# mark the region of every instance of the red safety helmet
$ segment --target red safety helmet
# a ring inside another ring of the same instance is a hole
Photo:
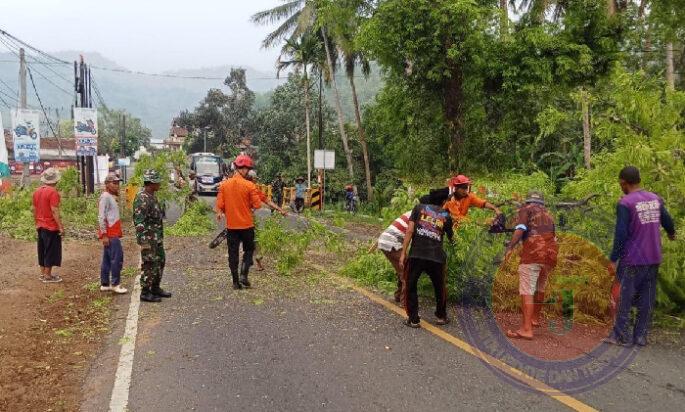
[[[246,168],[253,169],[254,165],[254,163],[250,156],[244,155],[240,155],[235,158],[234,164],[236,168]]]
[[[449,183],[450,186],[453,187],[461,185],[470,185],[473,183],[472,182],[467,176],[463,175],[459,175],[452,178]]]

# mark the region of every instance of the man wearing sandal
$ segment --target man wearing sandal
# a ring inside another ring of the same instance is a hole
[[[40,280],[45,283],[59,283],[63,279],[58,275],[52,273],[53,267],[60,267],[62,259],[62,237],[64,233],[64,227],[61,221],[59,207],[61,199],[56,187],[60,177],[56,169],[48,168],[41,175],[41,186],[33,193],[33,210],[37,233],[37,244],[38,260],[41,271]]]
[[[544,300],[544,292],[548,276],[556,265],[558,250],[553,217],[545,207],[544,197],[540,191],[530,191],[526,199],[524,206],[520,208],[514,234],[507,247],[506,260],[510,256],[514,247],[522,240],[522,247],[519,268],[519,292],[521,296],[522,312],[522,323],[520,328],[516,331],[507,330],[508,338],[533,340],[533,328],[540,325],[540,314]]]

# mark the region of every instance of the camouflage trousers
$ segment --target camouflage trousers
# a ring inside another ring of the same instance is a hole
[[[141,287],[145,290],[151,290],[160,286],[165,264],[165,253],[163,243],[157,243],[152,246],[152,248],[141,250],[142,271],[141,278]]]

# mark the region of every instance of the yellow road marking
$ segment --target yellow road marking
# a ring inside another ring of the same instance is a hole
[[[421,321],[422,328],[456,347],[471,355],[478,357],[485,362],[521,382],[563,404],[573,410],[581,412],[597,412],[596,409],[571,396],[564,393],[534,378],[498,359],[480,350],[466,342],[452,335],[424,320]],[[321,266],[314,264],[309,264],[314,268],[335,277],[339,282],[349,287],[372,301],[397,314],[405,318],[406,315],[404,310],[381,296],[361,287],[346,279],[331,273]]]

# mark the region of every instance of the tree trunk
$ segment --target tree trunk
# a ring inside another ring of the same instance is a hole
[[[326,32],[324,27],[322,27],[321,31],[325,47],[327,63],[335,96],[336,109],[337,113],[340,133],[347,162],[349,177],[354,185],[354,170],[352,154],[344,127],[344,120],[341,106],[339,93],[333,69],[333,64],[330,49],[327,38]]]
[[[616,13],[616,0],[607,0],[607,15],[610,17],[614,16]]]
[[[367,190],[367,198],[369,202],[373,200],[373,193],[372,180],[370,168],[370,158],[367,145],[365,129],[362,122],[359,105],[355,82],[354,81],[354,77],[352,74],[348,76],[350,83],[352,94],[355,111],[355,115],[360,141],[362,148],[364,161]]]
[[[307,161],[307,182],[308,188],[311,188],[311,173],[312,169],[311,156],[311,139],[310,116],[310,107],[309,84],[306,64],[304,70],[304,80],[303,78],[304,86],[305,114],[306,130],[306,139]]]
[[[500,37],[501,39],[505,38],[508,32],[508,25],[509,21],[508,14],[508,0],[500,0],[500,7],[501,11],[500,22]]]
[[[464,121],[464,103],[463,80],[463,72],[458,62],[452,62],[449,67],[451,75],[445,82],[444,110],[447,123],[450,134],[450,142],[448,151],[449,159],[449,163],[452,170],[459,171],[461,164],[460,157],[462,148],[464,141],[463,131]]]
[[[581,99],[581,104],[583,116],[583,132],[584,154],[584,164],[586,169],[591,169],[591,137],[589,105],[589,97],[584,90]]]
[[[673,43],[669,41],[666,45],[666,85],[668,90],[675,90],[675,75],[673,53]]]

